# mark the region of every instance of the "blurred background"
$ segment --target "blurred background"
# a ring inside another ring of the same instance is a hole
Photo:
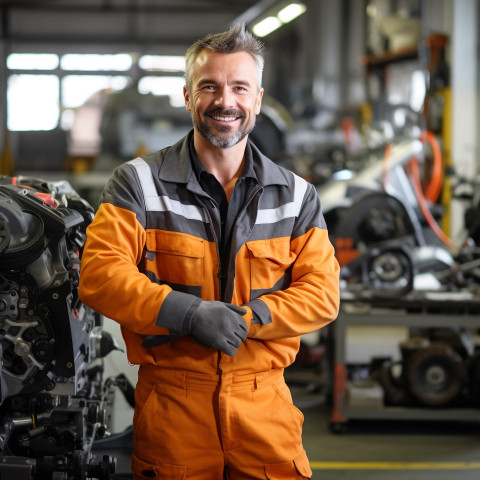
[[[305,443],[317,478],[358,478],[360,469],[370,468],[367,478],[454,478],[478,478],[480,455],[477,425],[480,418],[480,249],[479,194],[480,34],[480,6],[477,0],[15,0],[0,0],[0,173],[9,178],[65,181],[96,210],[102,189],[116,165],[173,144],[192,128],[183,100],[184,51],[207,33],[224,31],[239,21],[265,42],[264,101],[251,138],[270,158],[316,185],[341,268],[342,307],[338,320],[329,328],[303,337],[298,358],[286,374],[296,403],[306,416]],[[136,370],[118,350],[104,361],[107,375],[125,375],[134,387]],[[114,433],[129,427],[133,410],[127,398],[117,394],[112,416]],[[117,323],[105,318],[105,327],[123,344]],[[335,435],[353,430],[353,439]]]

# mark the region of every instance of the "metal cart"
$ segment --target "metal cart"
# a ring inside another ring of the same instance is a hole
[[[402,301],[383,301],[359,300],[354,298],[343,298],[339,315],[333,326],[334,335],[333,342],[334,349],[332,371],[332,405],[330,421],[331,430],[336,433],[343,433],[349,420],[357,419],[394,420],[431,420],[454,421],[480,421],[480,408],[432,408],[420,406],[406,407],[383,406],[382,408],[356,408],[349,405],[347,398],[347,385],[348,379],[346,359],[346,335],[348,326],[401,326],[426,328],[431,327],[442,327],[446,328],[461,327],[472,330],[480,330],[480,299],[450,294],[442,300],[437,294],[433,297],[401,299]]]

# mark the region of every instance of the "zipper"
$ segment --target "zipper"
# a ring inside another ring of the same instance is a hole
[[[263,191],[263,187],[261,187],[257,185],[255,191],[254,189],[250,196],[245,203],[237,218],[239,218],[245,211],[252,202],[255,197],[259,192]]]
[[[245,203],[238,215],[237,220],[244,214],[246,210],[251,204],[257,195],[265,189],[260,186],[256,185],[254,189],[249,192],[249,196],[245,202]],[[234,285],[229,286],[229,282],[227,280],[226,285],[226,289],[224,293],[226,299],[230,298],[233,294]],[[231,247],[234,247],[233,238],[232,236],[232,243]],[[236,249],[235,254],[235,259],[238,252]],[[235,226],[237,223],[235,221]],[[235,262],[234,267],[235,269]]]
[[[217,276],[219,296],[221,299],[225,293],[221,291],[222,282],[221,279],[223,270],[222,266],[223,266],[221,259],[220,252],[218,237],[216,233],[214,223],[211,215],[208,209],[205,204],[204,200],[199,196],[195,195],[200,204],[202,205],[206,213],[209,220],[210,228],[215,243],[218,265],[218,269]],[[246,210],[250,205],[259,192],[263,191],[263,187],[257,185],[255,189],[251,192],[244,205],[239,213],[237,218],[244,214]],[[216,207],[215,203],[209,198],[208,199],[212,204],[215,209]]]
[[[216,250],[218,265],[217,279],[218,283],[218,290],[221,295],[221,284],[220,277],[222,270],[222,264],[220,254],[219,243],[214,224],[213,219],[211,215],[202,198],[196,195],[195,195],[200,204],[202,205],[206,213],[209,220],[210,229],[215,242]],[[208,198],[214,208],[217,208],[214,201]]]

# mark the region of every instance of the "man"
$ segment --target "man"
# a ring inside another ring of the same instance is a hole
[[[278,478],[310,478],[311,472],[301,439],[303,416],[293,405],[290,393],[283,379],[283,369],[294,361],[301,335],[319,329],[336,318],[339,303],[338,266],[327,233],[315,187],[270,161],[248,139],[262,102],[263,45],[239,24],[224,33],[209,35],[196,43],[186,52],[185,103],[192,116],[194,129],[175,145],[153,154],[132,160],[118,167],[104,190],[96,217],[90,226],[82,260],[80,298],[97,311],[120,323],[130,362],[140,365],[135,395],[133,471],[135,478],[206,480]]]

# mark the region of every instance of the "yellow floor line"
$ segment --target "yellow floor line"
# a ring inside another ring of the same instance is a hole
[[[310,462],[310,465],[313,470],[476,470],[480,470],[480,462]]]

